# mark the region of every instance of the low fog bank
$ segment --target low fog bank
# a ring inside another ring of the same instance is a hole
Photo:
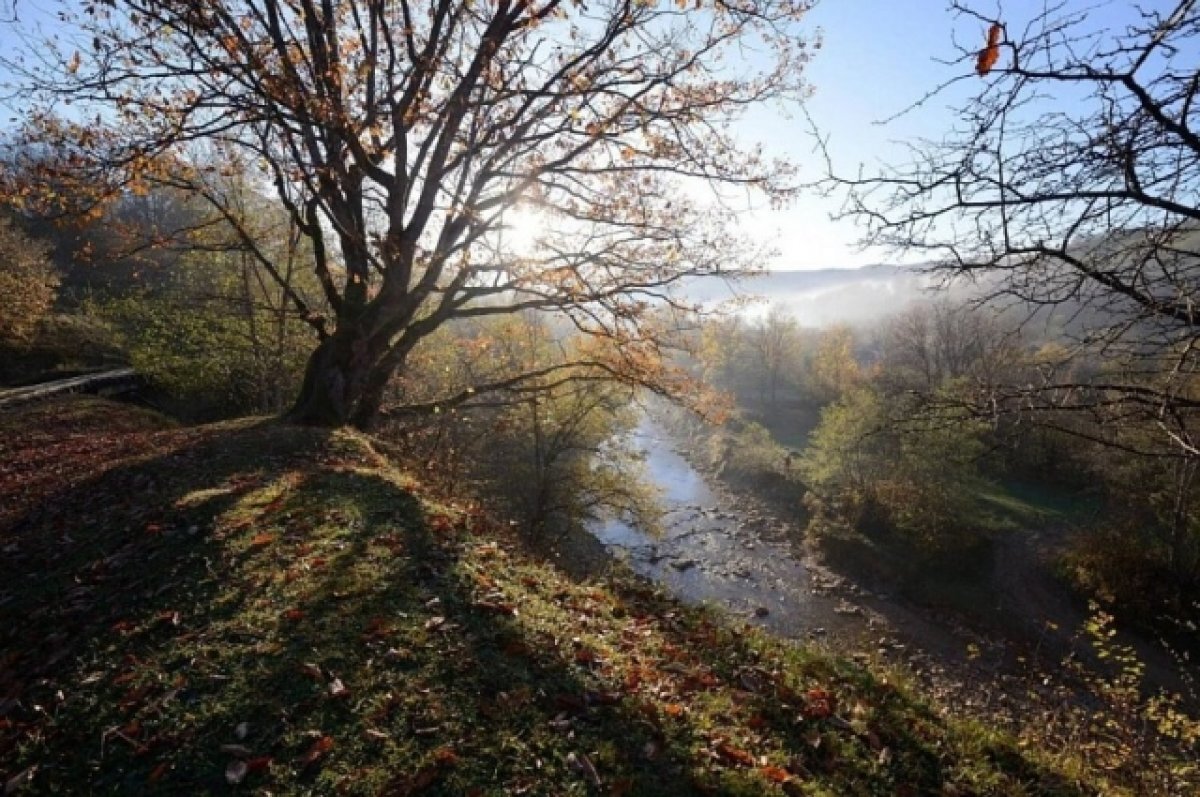
[[[879,264],[850,269],[835,268],[799,271],[770,271],[737,282],[712,279],[696,280],[685,287],[684,292],[691,299],[713,305],[737,299],[749,300],[742,312],[751,317],[765,315],[771,307],[776,307],[794,317],[802,326],[819,327],[837,323],[861,325],[900,311],[916,303],[939,297],[966,298],[971,294],[965,286],[945,290],[939,278],[928,273],[920,266],[904,266]]]

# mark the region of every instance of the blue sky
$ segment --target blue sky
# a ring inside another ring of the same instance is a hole
[[[978,19],[950,12],[947,0],[822,0],[807,18],[811,27],[822,29],[824,46],[807,71],[814,92],[807,111],[826,139],[837,172],[849,175],[856,173],[861,163],[869,174],[873,166],[906,161],[904,142],[920,138],[940,140],[955,128],[958,109],[987,84],[973,73],[974,58],[957,63],[960,46],[975,51],[984,45],[987,27]],[[840,202],[807,195],[785,211],[748,214],[744,224],[757,239],[773,238],[781,254],[771,267],[785,269],[855,266],[897,260],[893,253],[858,249],[861,230],[848,221],[834,223],[828,217],[839,209]],[[802,166],[807,177],[819,177],[823,169],[802,119],[788,121],[777,116],[772,119],[760,118],[750,133],[769,146],[784,150]],[[1067,13],[1085,10],[1088,31],[1119,32],[1138,15],[1131,0],[1064,0]],[[970,4],[979,14],[1002,19],[1011,34],[1019,36],[1026,25],[1057,4],[1048,0],[976,0]],[[966,76],[925,104],[883,124],[945,82]],[[1174,0],[1142,0],[1139,7],[1168,15],[1177,4]],[[1057,102],[1070,102],[1070,97],[1059,96]]]
[[[949,104],[964,92],[950,92],[883,125],[883,121],[903,111],[937,85],[971,70],[971,64],[949,65],[937,62],[955,59],[954,37],[956,28],[961,41],[983,41],[983,28],[978,22],[954,17],[941,0],[825,0],[807,16],[810,27],[822,30],[823,46],[807,71],[814,91],[807,111],[825,139],[836,169],[848,174],[905,156],[903,142],[916,137],[939,138],[951,128],[954,117]],[[836,201],[808,195],[784,211],[755,213],[745,221],[756,237],[775,237],[780,255],[774,266],[780,268],[846,267],[887,260],[887,253],[858,250],[859,230],[848,221],[834,222],[828,217],[840,207]],[[759,119],[751,134],[773,149],[781,149],[802,165],[804,178],[817,179],[825,167],[815,155],[807,121],[800,117],[789,119]]]

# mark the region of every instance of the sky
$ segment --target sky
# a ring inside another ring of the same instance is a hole
[[[822,38],[822,46],[808,67],[807,76],[814,92],[804,112],[759,111],[749,118],[744,132],[748,141],[761,141],[769,153],[785,155],[801,166],[801,180],[818,180],[825,168],[810,131],[813,124],[821,132],[837,172],[853,175],[862,166],[867,172],[904,158],[904,142],[919,137],[939,139],[954,126],[954,105],[980,87],[973,75],[952,91],[892,120],[934,87],[971,71],[973,63],[945,63],[956,58],[955,38],[970,47],[983,44],[985,28],[978,20],[957,16],[948,9],[946,0],[821,0],[806,19],[805,29]],[[773,211],[761,206],[741,215],[741,233],[759,242],[772,242],[779,255],[769,266],[780,269],[842,268],[897,260],[895,254],[858,247],[862,231],[850,220],[833,221],[841,200],[809,192],[785,209]],[[1044,0],[1009,0],[1003,12],[1015,21],[1033,16],[1044,8]],[[43,0],[18,0],[18,8],[26,19],[53,5]],[[1097,0],[1095,13],[1101,20],[1126,3]],[[985,13],[1000,14],[993,0],[981,0],[975,7]],[[0,21],[0,51],[12,45],[4,21]],[[14,1],[0,0],[0,19]]]
[[[971,64],[938,63],[955,59],[954,31],[963,39],[983,41],[984,32],[979,22],[955,17],[942,0],[825,0],[806,17],[810,30],[820,30],[823,44],[806,72],[814,93],[805,108],[812,125],[800,114],[789,120],[779,115],[759,120],[752,133],[773,150],[781,150],[801,165],[802,179],[818,179],[826,169],[809,131],[813,124],[820,132],[836,170],[844,174],[856,174],[861,164],[867,171],[904,157],[904,142],[917,137],[940,139],[953,125],[954,115],[949,105],[956,97],[951,93],[893,119],[935,87],[970,70]],[[829,218],[839,210],[842,200],[808,193],[783,211],[761,211],[745,219],[747,231],[759,239],[773,239],[780,254],[772,267],[786,269],[849,267],[895,260],[894,254],[858,247],[862,232],[851,220],[835,221]]]
[[[985,46],[986,26],[979,19],[951,12],[948,0],[821,0],[806,18],[810,29],[821,31],[823,45],[806,72],[814,92],[806,111],[826,142],[835,170],[842,175],[877,172],[881,165],[907,161],[905,143],[921,138],[938,141],[954,130],[958,108],[988,84],[974,74],[973,52]],[[829,219],[841,208],[841,200],[808,194],[782,212],[759,211],[744,218],[744,226],[757,240],[774,239],[780,256],[769,266],[775,269],[843,268],[870,264],[905,262],[897,253],[860,248],[862,230],[852,222]],[[783,151],[800,164],[805,178],[818,179],[824,171],[823,159],[815,156],[808,123],[803,118],[785,119],[777,115],[760,119],[750,132],[770,148]],[[1019,34],[1024,26],[1058,4],[1049,0],[974,0],[968,4],[981,15],[1002,20],[1010,31]],[[1132,0],[1063,0],[1067,11],[1085,10],[1088,30],[1119,31],[1137,15]],[[1168,15],[1176,5],[1175,0],[1140,0],[1139,7]],[[930,101],[902,114],[936,87],[961,78]],[[964,60],[960,47],[973,51]]]

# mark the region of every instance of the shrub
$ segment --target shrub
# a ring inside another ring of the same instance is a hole
[[[801,462],[802,473],[819,504],[832,509],[863,533],[876,534],[894,530],[929,551],[954,545],[971,523],[972,497],[983,482],[976,463],[982,447],[976,426],[962,419],[920,423],[895,399],[888,401],[875,390],[860,388],[851,391],[822,411],[822,419]]]
[[[56,297],[59,278],[48,258],[48,248],[30,239],[9,220],[0,217],[0,340],[24,342],[29,340],[41,320],[49,311]]]

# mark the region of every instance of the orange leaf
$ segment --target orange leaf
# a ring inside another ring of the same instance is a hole
[[[994,23],[990,26],[987,36],[987,45],[979,52],[976,65],[976,71],[979,76],[984,76],[988,74],[999,59],[999,45],[1003,29],[999,23]]]
[[[473,605],[475,608],[492,613],[504,615],[513,615],[517,614],[517,608],[511,604],[488,601],[476,601]]]
[[[300,760],[301,767],[306,768],[316,763],[334,748],[334,741],[332,737],[328,736],[323,736],[314,742]]]
[[[262,547],[274,542],[276,538],[274,534],[266,533],[261,533],[252,538],[250,543],[251,547]]]
[[[681,716],[684,712],[684,707],[677,703],[672,703],[664,705],[664,711],[668,716],[675,717]]]
[[[780,767],[767,765],[760,768],[760,773],[768,780],[777,783],[783,783],[789,781],[792,776],[788,771]]]
[[[818,719],[828,717],[834,713],[836,706],[836,701],[833,695],[827,690],[820,688],[812,688],[807,691],[806,695],[807,705],[804,712],[807,717]]]
[[[753,766],[755,762],[754,757],[749,753],[726,742],[720,742],[716,747],[717,754],[724,760],[729,763],[745,766]]]
[[[387,618],[380,616],[372,617],[362,635],[364,641],[378,640],[390,636],[393,632]]]
[[[297,621],[303,619],[305,615],[304,611],[297,608],[293,608],[283,612],[282,616],[286,619],[292,621]]]

